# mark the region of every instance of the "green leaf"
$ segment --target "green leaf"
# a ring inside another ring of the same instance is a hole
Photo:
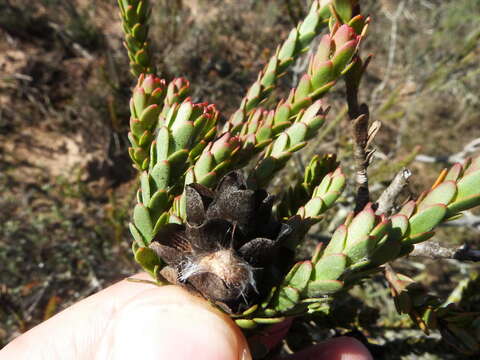
[[[429,192],[426,196],[417,206],[419,212],[428,207],[435,204],[441,204],[448,205],[455,195],[457,191],[457,187],[455,181],[445,181],[437,186],[436,188]]]
[[[275,287],[272,287],[269,293],[265,299],[264,299],[260,305],[262,309],[266,309],[268,306],[270,302],[276,293],[276,289],[278,289],[274,286]]]
[[[190,118],[191,114],[192,116],[193,107],[192,103],[190,101],[186,101],[181,104],[175,117],[175,121],[172,125],[172,131],[174,131],[180,127],[184,125],[184,123],[189,122]]]
[[[342,192],[345,186],[346,180],[345,176],[342,172],[340,168],[337,168],[333,174],[332,181],[332,182],[329,188],[329,191],[337,191],[340,193]]]
[[[283,322],[285,319],[285,317],[278,317],[276,318],[255,318],[253,319],[256,323],[261,324],[275,324]]]
[[[422,211],[413,216],[410,220],[410,228],[409,235],[410,237],[417,234],[427,232],[431,230],[441,222],[444,218],[446,214],[447,208],[444,204],[437,204],[426,208]]]
[[[150,177],[151,176],[155,185],[155,190],[167,189],[170,184],[170,166],[169,162],[165,160],[161,160],[154,166],[150,173]]]
[[[149,211],[143,204],[137,204],[134,209],[133,217],[135,226],[140,232],[144,238],[147,244],[149,244],[153,238],[153,227]]]
[[[281,104],[277,109],[275,113],[274,120],[274,125],[283,124],[287,124],[291,122],[289,120],[290,116],[290,105],[286,104]]]
[[[164,126],[159,129],[156,140],[156,143],[157,161],[164,160],[168,158],[169,153],[170,137],[170,133],[168,128]]]
[[[289,138],[287,134],[286,133],[282,133],[274,142],[272,146],[270,155],[274,156],[278,156],[287,149],[288,144],[289,142]]]
[[[152,130],[150,129],[154,128],[158,121],[158,117],[160,113],[161,109],[157,104],[153,104],[144,109],[141,114],[140,119],[139,119],[145,129]]]
[[[240,328],[247,329],[252,329],[256,327],[257,325],[258,324],[254,321],[250,319],[236,319],[235,322]]]
[[[287,39],[281,48],[277,57],[281,60],[285,60],[294,56],[297,45],[298,31],[295,27],[290,33]]]
[[[171,166],[171,173],[173,173],[183,172],[183,169],[186,164],[188,157],[188,150],[184,149],[182,149],[177,151],[170,155],[167,159]],[[170,175],[172,178],[172,174]]]
[[[311,274],[313,270],[313,264],[309,261],[305,261],[300,263],[296,270],[288,282],[288,285],[296,289],[300,292],[305,288],[307,284],[310,279]]]
[[[375,237],[378,239],[379,239],[383,238],[385,234],[389,231],[391,227],[391,223],[389,219],[385,219],[378,224],[375,227],[370,233],[370,235]]]
[[[423,242],[429,239],[434,236],[435,233],[433,231],[429,231],[427,232],[419,233],[415,235],[412,235],[402,241],[402,246],[408,245],[412,245],[414,244]]]
[[[258,308],[259,307],[258,304],[256,304],[252,306],[246,310],[242,313],[243,316],[247,316],[255,312]]]
[[[143,43],[145,42],[147,33],[148,31],[148,26],[138,23],[136,24],[135,24],[131,30],[132,32],[132,34],[138,42]]]
[[[248,97],[249,101],[257,99],[261,93],[262,86],[261,83],[257,82],[255,82],[250,88],[247,94],[247,99]]]
[[[348,227],[347,244],[347,249],[350,244],[356,243],[360,239],[364,239],[366,235],[368,235],[373,228],[375,221],[375,214],[370,203],[365,208],[354,217],[351,223]]]
[[[316,9],[312,9],[308,14],[299,28],[299,33],[302,34],[313,33],[315,34],[320,21],[320,17],[318,13],[319,12],[314,10]],[[304,44],[302,41],[302,45]]]
[[[312,80],[311,78],[312,86],[315,90],[323,86],[331,81],[335,79],[333,65],[332,61],[328,61],[320,65],[318,69],[313,69]]]
[[[348,23],[350,20],[352,16],[352,7],[351,0],[334,0],[333,2],[335,9],[340,17],[343,23]]]
[[[264,182],[269,180],[270,176],[274,173],[277,168],[278,163],[276,158],[270,156],[261,160],[256,167],[254,172],[256,180],[261,184]]]
[[[311,79],[309,75],[308,74],[304,74],[300,80],[297,88],[295,91],[294,102],[297,102],[307,97],[308,97],[309,93],[314,89],[311,89]]]
[[[345,242],[347,235],[347,229],[345,225],[340,225],[336,230],[333,235],[324,252],[325,255],[337,253],[342,253],[345,247]]]
[[[288,284],[291,279],[294,275],[298,268],[301,264],[302,263],[298,262],[296,263],[295,263],[287,274],[284,278],[284,284]]]
[[[408,218],[410,218],[415,210],[416,206],[416,204],[414,200],[410,200],[403,206],[399,213],[404,215]]]
[[[173,223],[174,221],[173,216],[166,212],[164,212],[157,220],[154,227],[153,232],[154,234],[158,233],[159,229],[163,226],[168,222]],[[181,224],[181,221],[179,221],[175,223]]]
[[[210,172],[204,176],[202,178],[198,179],[198,183],[207,187],[211,187],[217,182],[218,178],[218,176],[216,172],[212,171],[213,172]]]
[[[458,201],[455,201],[449,205],[448,204],[447,211],[448,217],[450,217],[462,211],[467,210],[480,205],[480,194],[478,194],[463,199]]]
[[[343,288],[343,282],[336,280],[320,280],[314,281],[309,283],[307,287],[306,293],[308,297],[320,297],[324,295],[331,294],[337,292]]]
[[[147,247],[140,247],[135,253],[135,260],[146,270],[151,273],[153,273],[155,266],[161,266],[162,262],[158,256],[155,251]]]
[[[324,204],[326,208],[330,208],[340,196],[341,194],[340,192],[336,191],[330,191],[322,197]]]
[[[471,196],[480,194],[480,169],[465,176],[457,182],[457,186],[458,190],[457,195],[455,198],[455,201],[462,200]]]
[[[214,165],[214,159],[213,155],[209,151],[202,153],[200,157],[197,161],[194,168],[194,171],[196,178],[200,178],[204,176],[209,173],[212,169]]]
[[[151,192],[149,179],[148,172],[146,171],[141,172],[140,180],[142,195],[142,202],[147,203],[150,201]]]
[[[372,263],[379,265],[381,265],[396,258],[398,255],[403,244],[400,242],[400,238],[388,237],[386,241],[377,246],[370,257]]]
[[[274,85],[276,80],[277,74],[277,67],[278,61],[276,57],[272,57],[269,62],[265,71],[264,75],[262,76],[261,85],[265,87],[268,87]]]
[[[146,50],[145,49],[141,49],[135,53],[135,58],[136,62],[142,66],[147,67],[149,66],[149,62],[150,62],[149,56]]]
[[[332,179],[332,178],[331,174],[326,174],[328,175],[325,175],[320,183],[313,191],[313,196],[320,196],[320,197],[324,196],[330,186]],[[313,177],[312,179],[308,181],[311,182],[313,182]]]
[[[323,208],[325,207],[322,198],[318,197],[317,197],[310,199],[306,204],[304,208],[305,210],[305,217],[313,217],[317,216],[321,213]]]
[[[365,25],[365,17],[361,15],[357,15],[351,19],[348,23],[349,26],[353,28],[356,34],[361,34]]]
[[[357,43],[354,39],[344,44],[341,48],[337,50],[335,55],[332,60],[333,66],[333,72],[338,75],[344,70],[349,63],[356,50]]]
[[[323,255],[324,246],[323,243],[318,243],[312,255],[312,259],[311,260],[313,264],[316,264],[320,259]]]
[[[292,146],[297,144],[305,140],[308,129],[306,125],[304,123],[300,122],[296,122],[291,127],[287,129],[286,133],[288,134],[290,140],[288,145]]]
[[[463,170],[463,168],[461,164],[459,163],[455,163],[448,171],[445,177],[444,181],[450,181],[448,180],[457,181],[461,174]]]
[[[409,224],[409,220],[408,219],[405,215],[401,214],[396,214],[390,218],[392,226],[391,229],[391,236],[395,237],[396,239],[400,239],[407,233]]]
[[[260,143],[264,141],[268,141],[271,139],[272,135],[272,128],[268,126],[264,126],[257,130],[256,134],[255,132],[257,142]]]
[[[194,127],[192,122],[185,122],[180,125],[172,129],[172,136],[175,146],[175,151],[187,148],[190,144],[191,139],[194,131]]]
[[[168,210],[171,204],[170,205],[170,200],[168,194],[166,190],[159,190],[153,195],[148,204],[148,208],[150,209],[152,217],[155,219],[159,219],[157,218],[162,215],[162,213]]]
[[[133,134],[138,138],[142,136],[146,129],[145,129],[143,125],[138,119],[132,118],[131,117],[130,124],[130,128]]]
[[[279,291],[274,301],[274,305],[276,310],[281,312],[285,312],[295,307],[300,299],[300,294],[298,290],[294,288],[288,286],[286,287],[282,287]]]
[[[141,246],[147,246],[147,244],[145,240],[139,231],[135,226],[133,223],[129,223],[129,228],[132,235],[137,243]]]
[[[315,266],[314,281],[323,280],[337,280],[341,276],[345,269],[347,264],[347,257],[343,254],[331,254],[322,257]]]
[[[138,144],[143,147],[149,143],[153,140],[153,136],[152,133],[147,130],[146,130],[139,139]]]
[[[138,87],[134,89],[132,98],[135,111],[136,114],[140,116],[142,113],[145,107],[146,103],[147,100],[146,95],[143,89],[139,87]]]
[[[351,263],[356,263],[360,261],[369,257],[375,247],[376,243],[377,243],[378,239],[372,236],[364,235],[364,237],[360,239],[353,243],[348,243],[344,252],[348,257]]]
[[[311,41],[316,35],[316,33],[314,32],[304,32],[306,33],[302,33],[299,37],[298,40],[301,46],[302,47],[304,48],[308,46],[308,45]]]
[[[298,113],[305,108],[311,105],[312,103],[312,98],[311,96],[307,96],[307,97],[302,98],[299,100],[294,102],[291,106],[291,114],[296,114]]]

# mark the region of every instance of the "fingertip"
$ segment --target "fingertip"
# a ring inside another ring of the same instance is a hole
[[[120,310],[111,326],[110,331],[112,335],[106,345],[117,352],[111,358],[120,359],[134,358],[141,354],[143,359],[198,359],[247,360],[251,359],[245,339],[238,328],[229,317],[214,308],[205,301],[176,286],[166,286],[159,289],[149,289],[141,293]]]
[[[286,359],[297,360],[373,360],[373,357],[366,347],[358,340],[352,337],[343,336],[331,339],[302,351]]]

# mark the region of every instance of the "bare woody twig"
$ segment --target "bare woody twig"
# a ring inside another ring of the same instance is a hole
[[[368,168],[369,162],[367,151],[368,131],[368,113],[363,113],[353,120],[353,127],[355,144],[354,147],[354,155],[356,171],[356,178],[357,190],[355,211],[356,213],[362,210],[369,201],[369,192],[367,168]]]
[[[453,259],[461,261],[473,261],[477,262],[480,261],[480,250],[471,249],[468,245],[463,245],[457,248],[447,248],[436,242],[429,241],[415,245],[415,249],[410,253],[410,256],[417,257],[424,257],[432,259]]]
[[[352,126],[354,141],[354,158],[355,162],[357,191],[355,202],[355,213],[361,211],[370,200],[367,170],[373,151],[368,149],[371,142],[379,128],[379,122],[375,122],[369,130],[369,119],[370,117],[368,105],[364,103],[359,104],[358,97],[359,84],[372,56],[367,57],[364,62],[357,55],[354,65],[346,75],[345,79],[346,89],[346,97],[348,108],[348,113]]]
[[[400,193],[407,184],[411,174],[410,170],[405,168],[398,172],[390,184],[383,192],[379,198],[377,202],[377,208],[376,213],[377,215],[386,214],[393,208],[394,204]]]

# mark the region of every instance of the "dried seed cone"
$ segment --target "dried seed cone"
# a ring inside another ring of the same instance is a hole
[[[191,184],[186,187],[186,225],[168,224],[161,228],[150,246],[167,265],[160,272],[169,282],[181,284],[198,292],[230,313],[237,313],[247,308],[259,297],[265,296],[271,288],[272,280],[280,281],[279,275],[285,272],[289,256],[285,256],[282,243],[292,230],[291,226],[277,221],[272,217],[273,197],[264,191],[247,189],[244,179],[237,171],[225,175],[214,192],[199,184]]]

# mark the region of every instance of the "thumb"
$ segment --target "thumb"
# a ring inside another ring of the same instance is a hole
[[[215,309],[204,300],[191,294],[182,288],[175,286],[158,287],[149,284],[128,282],[124,280],[83,300],[30,330],[13,341],[0,351],[0,359],[15,359],[20,360],[33,358],[54,360],[61,359],[114,359],[118,360],[139,358],[143,360],[156,359],[198,359],[247,360],[251,359],[245,339],[239,329],[228,316]],[[136,278],[149,279],[147,274],[139,274]]]
[[[104,340],[98,344],[98,358],[129,359],[140,357],[144,360],[155,359],[244,360],[251,359],[245,339],[238,328],[229,317],[214,308],[205,301],[176,286],[166,286],[159,288],[149,288],[134,297],[118,311],[106,329]]]

